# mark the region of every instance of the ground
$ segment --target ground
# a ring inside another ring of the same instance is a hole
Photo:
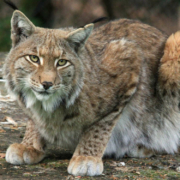
[[[21,142],[24,135],[26,123],[28,118],[16,104],[12,99],[8,97],[3,96],[7,94],[4,85],[4,81],[0,82],[0,92],[3,94],[0,97],[0,180],[54,180],[58,179],[65,180],[71,180],[75,179],[86,180],[113,180],[124,179],[131,180],[138,179],[136,180],[163,179],[176,180],[180,179],[180,154],[170,155],[157,155],[150,158],[141,159],[131,158],[126,157],[117,161],[110,159],[104,159],[104,171],[102,175],[97,177],[83,177],[79,176],[75,177],[67,174],[67,167],[70,159],[72,155],[72,152],[50,145],[48,147],[47,156],[41,163],[33,165],[23,165],[19,166],[10,164],[5,161],[5,154],[6,150],[10,144],[17,142]],[[2,56],[0,52],[0,61],[4,57],[4,53]],[[0,68],[2,63],[0,62]],[[1,67],[0,70],[1,73]]]

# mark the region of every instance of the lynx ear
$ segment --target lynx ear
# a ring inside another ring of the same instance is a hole
[[[67,40],[72,44],[73,44],[74,47],[76,51],[85,44],[86,41],[90,35],[93,29],[94,25],[92,22],[91,24],[89,24],[72,32],[67,35]]]
[[[20,42],[26,39],[27,38],[34,32],[35,28],[35,27],[29,19],[21,12],[17,10],[13,13],[13,15],[11,21],[11,33],[12,45],[15,46]]]

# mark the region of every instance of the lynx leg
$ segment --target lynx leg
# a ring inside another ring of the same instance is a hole
[[[154,151],[146,148],[146,147],[138,145],[132,148],[132,149],[128,151],[127,155],[130,157],[143,158],[150,157],[154,155]]]
[[[21,144],[17,144],[17,143],[10,145],[6,152],[6,161],[12,164],[18,165],[23,164],[32,164],[40,162],[45,156],[45,154],[43,148],[43,147],[45,144],[43,140],[40,136],[38,132],[35,128],[33,121],[29,120],[27,124],[27,126],[25,136]]]
[[[98,122],[89,128],[83,135],[78,145],[70,162],[68,168],[68,173],[72,174],[76,176],[79,175],[83,176],[86,175],[90,176],[94,176],[102,174],[103,170],[103,166],[102,157],[109,139],[113,128],[119,115],[114,115],[113,119],[109,117],[109,116],[104,119],[103,120]]]

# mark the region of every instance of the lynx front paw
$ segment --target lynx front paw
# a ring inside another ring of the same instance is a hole
[[[6,161],[12,164],[18,165],[23,164],[34,164],[39,162],[45,157],[45,153],[37,150],[31,146],[32,147],[26,147],[25,145],[21,144],[15,144],[17,143],[10,145],[6,152]]]
[[[81,176],[94,176],[101,175],[103,171],[103,163],[101,159],[101,158],[90,156],[74,156],[70,161],[68,168],[68,173],[73,175],[76,176],[80,175]]]

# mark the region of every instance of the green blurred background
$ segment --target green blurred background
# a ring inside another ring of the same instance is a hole
[[[93,21],[94,19],[105,16],[109,17],[111,19],[121,18],[125,18],[138,19],[144,22],[154,26],[164,31],[168,34],[170,34],[180,29],[180,0],[11,0],[33,23],[37,26],[52,28],[64,27],[69,26],[73,26],[78,27],[84,25]],[[0,51],[4,52],[9,50],[11,46],[10,35],[10,21],[13,11],[9,6],[5,4],[3,0],[0,0]]]

